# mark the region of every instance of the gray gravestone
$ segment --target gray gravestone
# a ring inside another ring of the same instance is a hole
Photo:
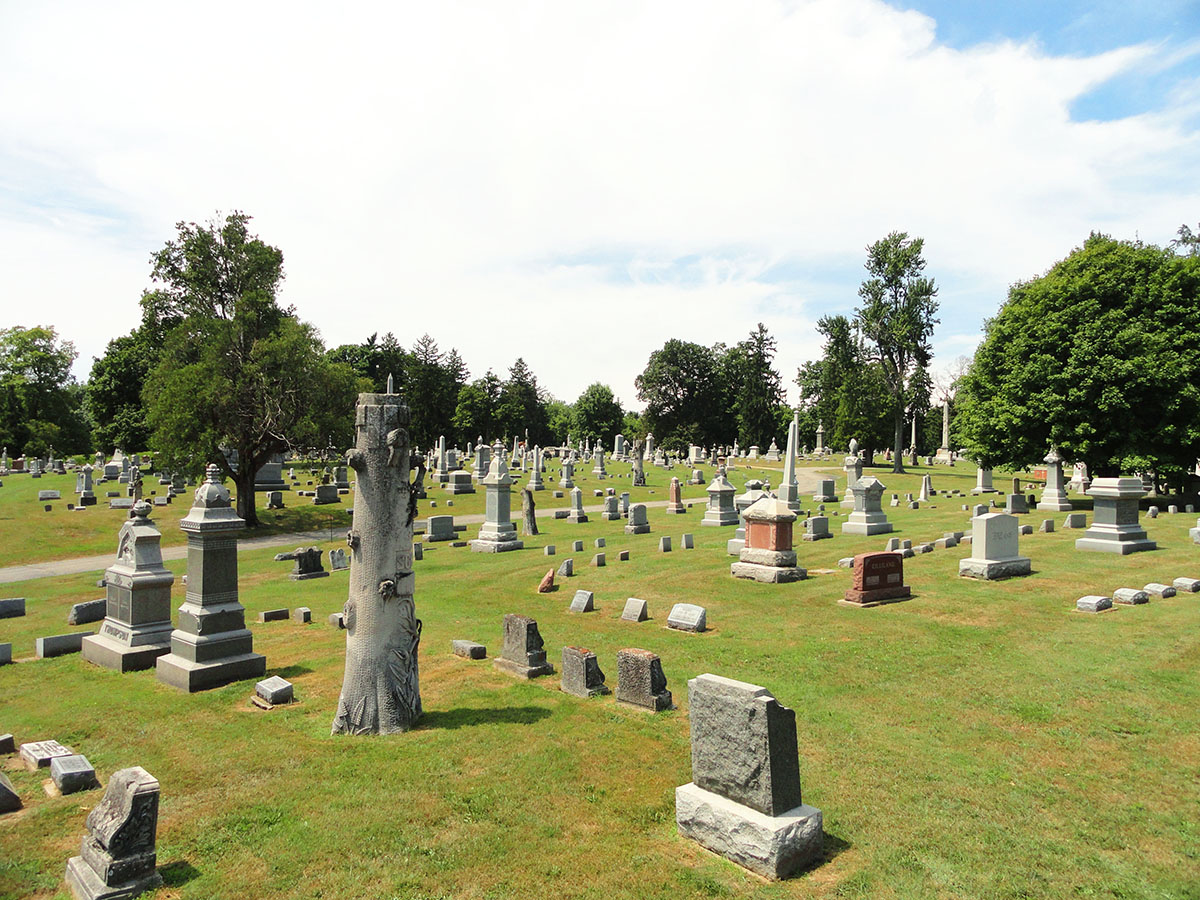
[[[99,787],[94,768],[84,756],[77,754],[53,758],[50,765],[51,777],[61,794],[65,795]]]
[[[455,656],[470,659],[477,660],[486,658],[486,646],[473,641],[458,639],[452,641],[452,651]]]
[[[706,631],[706,611],[704,607],[698,605],[686,603],[677,603],[672,607],[667,620],[668,627],[677,630],[697,633]]]
[[[635,598],[628,598],[620,618],[625,621],[638,622],[646,621],[648,618],[648,609],[646,601]]]
[[[294,690],[292,684],[279,676],[273,676],[256,684],[255,689],[256,695],[271,705],[280,705],[290,703],[294,700]]]
[[[77,900],[96,900],[112,898],[131,898],[162,885],[162,879],[156,869],[156,836],[160,789],[158,781],[141,767],[131,767],[112,774],[102,802],[87,816],[87,833],[82,840],[81,855],[70,859],[66,868],[66,881]]]
[[[627,703],[657,712],[672,709],[672,699],[659,657],[650,651],[632,648],[618,650],[618,684],[615,698],[620,702]]]
[[[593,592],[582,590],[578,590],[575,594],[569,606],[569,611],[582,613],[594,611],[594,597]]]
[[[562,670],[561,691],[581,697],[590,697],[609,693],[610,689],[604,683],[604,673],[600,668],[596,654],[588,649],[568,646],[562,650]]]
[[[505,614],[503,622],[503,648],[501,657],[493,659],[494,666],[504,671],[522,678],[532,678],[554,673],[553,665],[547,662],[543,642],[535,620],[526,616],[515,614]]]
[[[1018,550],[1018,520],[1013,516],[1003,513],[991,513],[973,518],[972,556],[959,561],[959,575],[988,580],[1031,574],[1031,562],[1029,558],[1020,556]]]

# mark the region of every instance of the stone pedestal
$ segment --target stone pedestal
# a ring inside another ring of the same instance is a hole
[[[1031,559],[1019,555],[1018,549],[1019,531],[1017,517],[1003,513],[989,513],[972,518],[972,556],[959,561],[959,575],[986,580],[995,580],[1009,577],[1029,575],[1031,571]]]
[[[152,508],[145,500],[135,503],[132,518],[123,523],[118,540],[117,562],[106,570],[106,617],[97,634],[83,639],[81,653],[89,662],[122,672],[152,668],[158,658],[169,652],[171,645],[171,589],[175,576],[163,566],[160,546],[161,534],[149,518]]]
[[[252,633],[245,626],[245,613],[238,596],[237,534],[246,526],[231,507],[229,491],[219,483],[219,467],[209,464],[206,481],[196,490],[194,506],[180,524],[188,539],[188,580],[185,602],[179,609],[178,628],[171,633],[171,652],[158,658],[156,663],[158,680],[190,693],[236,681],[264,677],[266,668],[264,655],[254,653]]]
[[[993,493],[997,492],[993,485],[993,473],[991,469],[980,467],[977,471],[977,483],[971,492],[974,496],[985,493]]]
[[[797,556],[793,548],[793,525],[797,517],[782,501],[764,496],[746,510],[746,546],[740,551],[739,562],[733,563],[730,570],[732,576],[767,583],[793,582],[806,578],[806,570],[797,566]]]
[[[570,493],[571,507],[567,517],[567,521],[577,524],[586,523],[589,519],[583,507],[582,491],[577,487],[573,487]]]
[[[488,475],[481,483],[485,490],[485,519],[475,540],[470,541],[471,551],[496,553],[523,549],[523,542],[517,538],[516,526],[511,520],[511,486],[513,482],[502,452],[493,454]]]
[[[822,811],[802,803],[798,763],[795,712],[783,706],[763,687],[708,674],[688,681],[693,781],[676,789],[676,819],[680,834],[767,878],[784,879],[820,858],[823,852]]]
[[[735,488],[728,481],[722,468],[706,488],[709,497],[704,516],[700,523],[703,526],[716,526],[737,525],[739,517],[734,505]]]
[[[855,453],[844,458],[844,468],[847,478],[847,486],[840,506],[847,508],[854,508],[855,504],[853,489],[855,484],[862,476],[862,461]]]
[[[1136,477],[1102,478],[1092,480],[1089,493],[1094,502],[1093,523],[1075,543],[1076,549],[1106,552],[1124,555],[1131,553],[1157,549],[1157,543],[1147,539],[1147,532],[1140,526],[1138,501],[1145,495],[1141,479]]]
[[[162,879],[156,869],[156,835],[160,788],[158,781],[141,767],[132,767],[115,772],[110,779],[103,800],[89,814],[86,821],[87,833],[82,840],[81,855],[70,859],[66,868],[66,881],[76,900],[115,900],[135,897],[162,884]]]
[[[854,509],[841,529],[844,534],[872,535],[892,532],[894,529],[882,509],[882,496],[886,486],[872,475],[858,480],[851,485],[854,501]]]
[[[1052,449],[1044,460],[1047,467],[1047,479],[1045,488],[1036,507],[1038,510],[1059,511],[1070,511],[1072,507],[1064,487],[1062,460],[1056,449]]]

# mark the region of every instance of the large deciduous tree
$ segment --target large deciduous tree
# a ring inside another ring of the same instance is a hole
[[[237,512],[252,527],[257,524],[253,484],[258,469],[274,455],[302,446],[346,445],[350,439],[357,379],[349,367],[330,362],[315,330],[277,303],[276,294],[283,275],[283,253],[248,232],[248,216],[237,211],[218,224],[178,223],[176,237],[152,256],[152,277],[161,287],[142,295],[145,318],[154,323],[176,322],[167,332],[159,361],[144,383],[143,396],[152,433],[151,445],[163,467],[197,470],[210,461],[221,467],[237,486]],[[224,449],[236,451],[236,466],[225,456]]]
[[[1184,244],[1185,257],[1156,246],[1092,234],[1083,245],[1040,277],[1014,285],[997,315],[986,323],[985,336],[960,383],[956,398],[957,429],[968,452],[985,465],[1019,468],[1039,463],[1053,445],[1066,460],[1086,463],[1092,475],[1116,475],[1138,470],[1152,471],[1181,487],[1200,454],[1200,259]]]
[[[720,426],[726,420],[727,408],[724,403],[716,356],[711,348],[671,338],[659,349],[652,353],[643,372],[635,380],[638,399],[645,404],[644,417],[647,429],[654,433],[659,446],[683,451],[689,443],[706,445],[719,439],[724,432]]]
[[[917,405],[924,372],[931,357],[930,341],[938,307],[934,281],[924,276],[923,238],[910,238],[903,232],[893,232],[867,248],[867,278],[858,289],[862,304],[856,312],[856,320],[862,334],[869,342],[872,358],[880,364],[890,399],[894,446],[893,472],[903,472],[904,428],[907,410]]]
[[[574,407],[573,427],[575,435],[578,439],[589,439],[594,442],[599,441],[601,446],[610,448],[616,435],[621,432],[624,424],[624,413],[611,388],[598,382],[587,387],[576,401]]]
[[[71,367],[77,355],[73,343],[60,340],[53,326],[17,327],[0,329],[0,444],[9,447],[11,452],[43,456],[52,444],[58,453],[83,453],[90,448],[87,423],[81,410],[82,393],[71,374]]]

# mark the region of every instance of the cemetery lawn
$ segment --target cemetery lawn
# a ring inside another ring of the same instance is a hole
[[[1179,898],[1200,896],[1200,593],[1094,615],[1073,612],[1077,597],[1200,574],[1200,549],[1186,537],[1195,515],[1142,520],[1160,550],[1124,557],[1074,551],[1074,530],[1020,538],[1035,574],[1004,582],[973,582],[956,576],[967,545],[905,560],[913,600],[865,610],[837,606],[851,579],[836,559],[883,547],[888,536],[842,536],[846,510],[830,521],[834,539],[796,545],[809,579],[789,586],[733,580],[724,546],[733,528],[701,528],[704,488],[685,486],[686,516],[650,507],[651,534],[626,537],[621,522],[544,520],[524,551],[495,555],[431,544],[416,565],[423,720],[411,734],[368,738],[329,736],[344,666],[344,635],[325,622],[346,600],[346,574],[294,583],[266,547],[241,553],[241,598],[268,671],[294,682],[298,703],[264,712],[249,702],[253,681],[187,696],[158,683],[151,672],[117,675],[73,656],[32,661],[34,637],[95,628],[64,625],[70,604],[98,596],[95,573],[4,585],[0,595],[27,597],[27,617],[0,620],[0,641],[12,641],[19,664],[0,668],[0,728],[22,742],[55,738],[87,756],[103,781],[123,766],[142,765],[162,782],[158,854],[164,898],[691,898],[712,897]],[[826,859],[793,880],[770,884],[676,835],[673,789],[690,780],[687,680],[706,671],[761,684],[796,713],[804,801],[824,811]],[[559,692],[557,675],[526,683],[449,653],[452,638],[475,639],[499,653],[501,617],[509,611],[534,615],[556,669],[564,644],[591,648],[615,688],[617,649],[642,646],[659,654],[678,709],[657,716],[615,704],[612,696],[583,700]],[[0,757],[26,808],[0,818],[0,898],[67,898],[62,874],[102,790],[49,798],[42,777]],[[927,471],[938,490],[973,487],[973,469],[933,467],[902,476],[867,468],[887,485],[884,507],[900,538],[920,543],[968,527],[963,498],[935,497],[932,509],[889,508],[890,493],[916,492]],[[711,631],[693,636],[664,628],[670,605],[681,600],[706,606]],[[96,524],[95,551],[68,547],[71,557],[114,550],[116,525],[91,510],[78,518]],[[534,593],[540,577],[570,555],[577,573],[547,596]],[[314,623],[256,623],[259,610],[310,606]],[[0,520],[6,553],[43,514]],[[618,620],[625,598],[646,599],[652,620],[635,625]],[[664,500],[670,474],[648,466],[649,487],[635,499]],[[597,613],[571,615],[565,608],[577,588],[595,591]],[[482,510],[481,492],[444,509],[444,491],[430,490],[440,513]],[[156,513],[168,540],[191,495]],[[589,568],[596,537],[606,538],[607,567]],[[1019,518],[1029,524],[1066,515],[1034,512]],[[661,535],[673,536],[674,553],[656,552]],[[683,532],[695,534],[696,550],[679,549]],[[567,504],[539,493],[539,507]]]

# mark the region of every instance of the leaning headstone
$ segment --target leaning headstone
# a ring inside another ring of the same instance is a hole
[[[53,758],[50,765],[51,778],[62,795],[93,789],[99,785],[94,768],[83,755],[75,754]]]
[[[171,633],[171,652],[156,659],[156,673],[158,680],[184,691],[192,692],[265,675],[266,657],[253,652],[253,635],[245,626],[245,611],[238,598],[237,534],[246,525],[231,507],[229,491],[219,482],[219,468],[211,463],[206,469],[206,481],[196,489],[193,507],[180,523],[188,541],[188,574],[185,601],[179,609],[178,627]]]
[[[675,630],[697,633],[704,632],[706,628],[706,609],[700,605],[685,603],[677,603],[672,608],[668,616],[667,623],[668,627]]]
[[[115,772],[110,778],[103,800],[87,816],[87,833],[83,838],[80,855],[69,860],[66,869],[66,882],[77,900],[108,900],[112,898],[131,898],[162,885],[162,878],[156,870],[156,835],[160,789],[158,781],[141,767],[132,767]]]
[[[584,590],[577,590],[569,606],[569,611],[582,613],[594,611],[594,596],[593,592]]]
[[[646,601],[635,598],[628,598],[624,607],[621,617],[623,621],[637,622],[646,621],[648,618],[648,609]]]
[[[1078,599],[1076,605],[1077,611],[1092,613],[1098,613],[1112,608],[1113,603],[1110,597],[1095,595],[1088,595]]]
[[[610,689],[604,684],[605,677],[594,652],[585,648],[565,646],[562,653],[561,691],[580,697],[589,697],[611,693]]]
[[[853,579],[851,588],[846,591],[843,598],[838,601],[840,605],[867,608],[889,603],[899,602],[911,598],[911,589],[904,584],[903,569],[903,557],[893,550],[873,553],[858,554],[853,561]]]
[[[1149,540],[1138,520],[1138,502],[1145,494],[1141,479],[1137,477],[1104,478],[1093,479],[1089,492],[1094,504],[1093,522],[1082,537],[1075,541],[1076,549],[1125,554],[1157,549],[1157,543]]]
[[[5,813],[17,811],[23,806],[19,796],[10,779],[2,772],[0,772],[0,813]]]
[[[546,661],[546,654],[536,621],[529,617],[516,614],[505,614],[503,622],[503,647],[501,656],[493,659],[494,666],[510,674],[527,679],[554,673],[554,667]]]
[[[1030,558],[1019,556],[1018,547],[1018,520],[1013,516],[1002,513],[990,513],[973,518],[972,556],[959,561],[959,575],[987,580],[993,580],[1016,576],[1029,575],[1032,571]]]
[[[820,810],[802,803],[797,751],[795,712],[783,706],[763,687],[706,673],[688,682],[693,781],[676,789],[676,816],[679,833],[766,878],[779,879],[788,877],[820,857],[823,851],[823,818]]]
[[[618,683],[616,691],[616,700],[657,712],[672,709],[672,697],[658,656],[650,651],[636,648],[618,649]]]

